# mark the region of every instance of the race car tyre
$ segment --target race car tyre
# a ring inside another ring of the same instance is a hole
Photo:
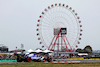
[[[17,60],[17,62],[22,62],[22,61],[21,57],[18,57]]]
[[[29,62],[33,61],[32,60],[31,57],[28,57],[27,60]]]
[[[49,62],[53,61],[52,60],[51,56],[50,58],[49,56]]]
[[[26,57],[24,60],[24,62],[28,62]]]
[[[47,59],[48,62],[51,62],[52,60],[51,56],[50,58],[49,56]]]

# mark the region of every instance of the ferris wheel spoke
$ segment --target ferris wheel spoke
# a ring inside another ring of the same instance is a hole
[[[68,33],[72,36],[77,36],[77,35],[70,33]]]
[[[70,35],[66,37],[73,39],[79,38],[73,35]]]
[[[76,31],[68,31],[69,34],[78,34],[76,35],[82,34],[80,32]]]
[[[49,26],[51,22],[51,20],[47,18],[49,18],[50,17],[46,16],[45,20],[48,21]]]
[[[43,21],[42,19],[42,23],[50,24],[49,23],[51,22],[45,18],[44,19]]]
[[[47,31],[53,29],[51,28],[47,28],[49,29],[44,28],[42,29]]]
[[[69,39],[67,40],[72,40],[76,39],[76,38],[69,36],[72,38],[66,37]]]
[[[77,29],[73,29],[75,28],[71,29],[68,30],[79,30]]]
[[[48,25],[44,25],[42,24],[43,27],[53,28],[53,27]]]
[[[50,24],[45,22],[40,25],[43,25],[50,26]],[[52,27],[52,26],[51,25],[51,27]]]
[[[79,33],[76,31],[69,31],[67,32],[74,33]]]
[[[53,37],[47,34],[51,34],[49,33],[45,33],[45,36],[46,40],[44,41],[48,42],[47,41],[51,42],[51,39]],[[49,36],[50,38],[48,38]]]

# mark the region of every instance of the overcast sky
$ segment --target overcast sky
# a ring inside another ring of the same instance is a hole
[[[80,16],[80,20],[82,21],[83,28],[82,26],[83,31],[83,35],[82,38],[80,46],[79,44],[78,46],[83,49],[86,45],[88,45],[92,46],[93,50],[99,50],[100,48],[100,17],[100,0],[0,0],[0,44],[3,44],[9,47],[11,51],[12,50],[15,49],[16,45],[19,49],[22,42],[23,45],[24,43],[24,47],[26,50],[32,48],[30,49],[35,49],[42,46],[38,42],[36,34],[36,27],[38,18],[42,11],[46,8],[52,4],[59,3],[63,3],[70,6],[71,7],[78,13],[78,16]]]

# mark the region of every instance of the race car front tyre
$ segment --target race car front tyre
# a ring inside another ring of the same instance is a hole
[[[22,58],[20,57],[18,57],[17,60],[17,62],[22,62]]]

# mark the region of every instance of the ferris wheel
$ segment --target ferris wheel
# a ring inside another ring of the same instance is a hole
[[[70,7],[67,5],[59,3],[60,4],[53,4],[50,6],[49,6],[45,9],[44,10],[39,17],[37,25],[37,29],[36,29],[39,42],[40,41],[39,43],[50,50],[55,51],[59,50],[60,51],[64,51],[65,48],[65,51],[70,52],[75,48],[79,47],[78,46],[79,43],[80,45],[80,41],[78,40],[81,40],[82,32],[82,27],[80,19],[79,21],[80,17],[78,16],[76,15],[79,15],[75,12],[76,11],[71,8],[73,7]],[[71,51],[68,51],[69,50]]]

